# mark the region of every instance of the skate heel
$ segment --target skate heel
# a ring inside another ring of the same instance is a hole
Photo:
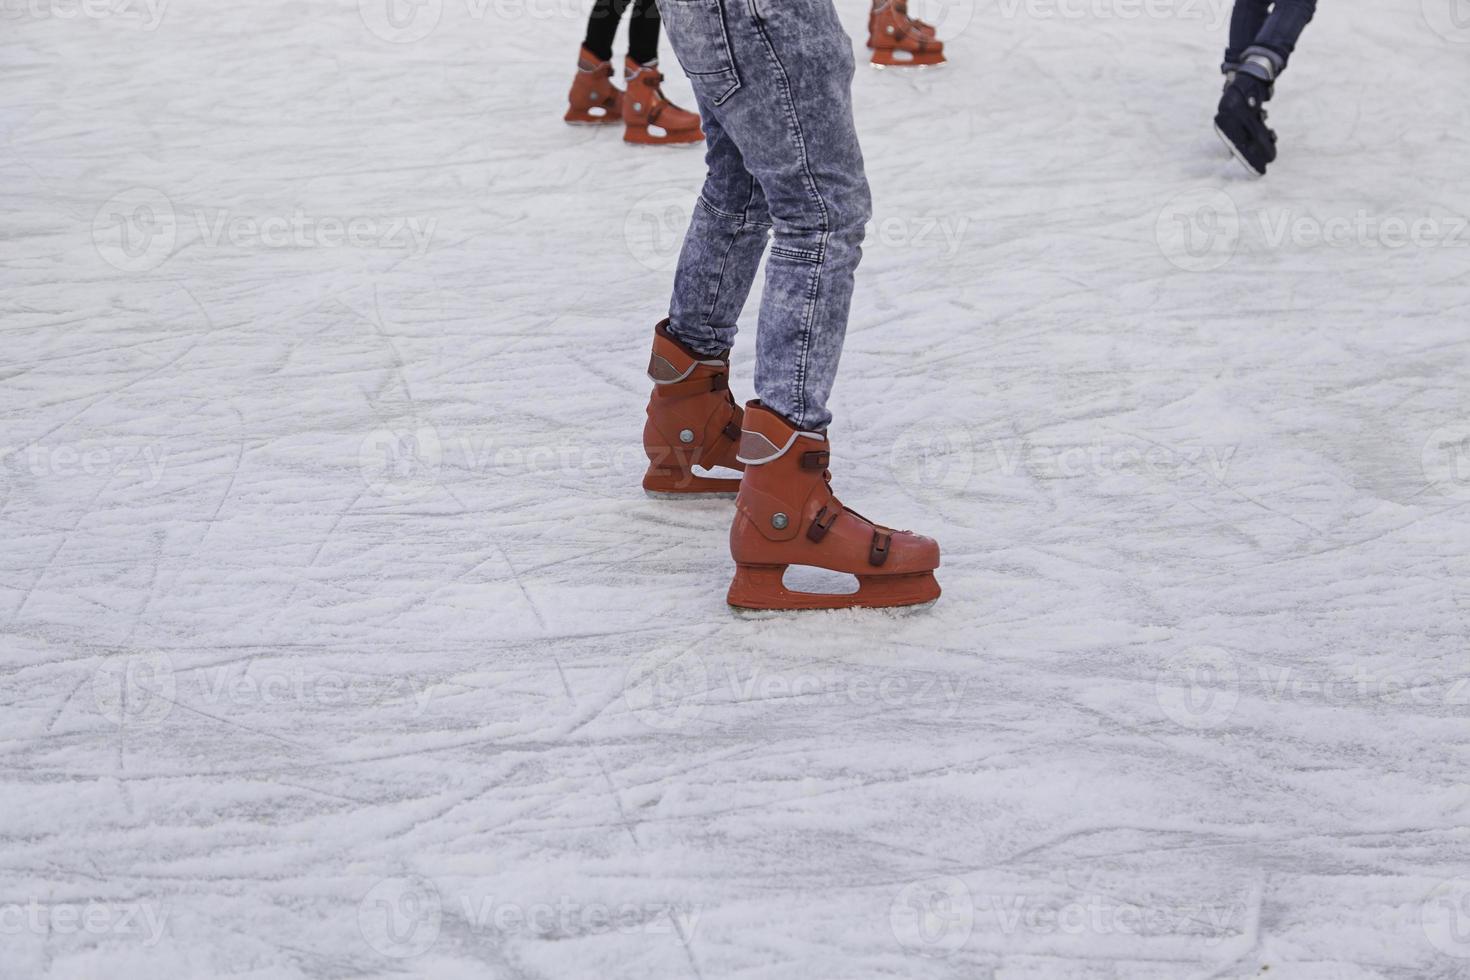
[[[729,478],[707,477],[696,474],[691,470],[651,464],[642,481],[642,485],[646,493],[654,497],[669,498],[699,495],[710,497],[733,497],[739,492],[740,478]]]
[[[914,68],[938,67],[947,63],[942,51],[927,51],[911,52],[906,50],[880,47],[875,47],[869,63],[875,68],[884,69],[893,67]]]
[[[612,108],[600,107],[583,108],[575,107],[569,108],[564,116],[564,120],[568,125],[591,126],[604,126],[622,123],[621,108]]]
[[[626,143],[643,146],[680,145],[694,145],[702,142],[704,137],[701,130],[676,132],[639,124],[628,124],[625,129],[623,138]]]
[[[822,609],[928,607],[940,597],[941,591],[932,571],[893,575],[856,575],[860,586],[856,592],[834,594],[812,593],[793,590],[784,585],[784,576],[790,565],[738,563],[727,597],[727,604],[738,610],[818,610]]]

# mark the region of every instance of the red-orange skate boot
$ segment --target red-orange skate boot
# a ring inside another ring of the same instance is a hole
[[[624,78],[627,90],[623,104],[624,138],[626,142],[643,145],[690,144],[702,142],[704,138],[698,115],[678,107],[667,100],[661,90],[663,76],[654,65],[641,65],[630,58],[626,61]]]
[[[578,69],[569,94],[569,106],[564,118],[567,123],[579,125],[608,125],[622,122],[623,94],[612,82],[614,70],[610,62],[599,59],[583,46],[578,61]]]
[[[928,537],[882,527],[844,507],[832,493],[828,469],[829,447],[825,434],[798,430],[785,419],[754,400],[746,405],[739,457],[746,467],[736,502],[737,513],[730,534],[731,553],[738,566],[726,600],[732,607],[749,609],[823,609],[853,607],[895,607],[932,603],[941,593],[933,573],[940,563],[939,545]],[[782,579],[789,565],[810,566],[857,576],[860,588],[852,594],[805,593],[787,588]]]
[[[928,67],[944,64],[943,43],[936,39],[934,27],[908,16],[906,0],[876,0],[870,13],[868,47],[873,50],[870,63],[879,67]]]
[[[743,414],[728,389],[728,353],[712,357],[696,353],[669,335],[667,319],[657,324],[648,373],[654,383],[644,430],[644,446],[650,462],[642,487],[651,495],[715,494],[733,496],[740,488],[740,479],[704,476],[694,473],[694,467],[744,470],[736,457]]]

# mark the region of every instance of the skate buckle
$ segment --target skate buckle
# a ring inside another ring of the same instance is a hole
[[[823,506],[815,516],[807,534],[808,539],[815,543],[820,542],[825,536],[835,521],[840,511],[829,512],[827,507]]]
[[[771,524],[777,530],[783,530],[789,526],[789,518],[785,513],[777,512],[771,518]]]
[[[885,563],[888,557],[891,543],[891,535],[875,530],[870,548],[869,563],[875,567],[880,567]]]

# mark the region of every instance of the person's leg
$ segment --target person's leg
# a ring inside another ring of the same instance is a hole
[[[629,21],[628,46],[628,57],[641,65],[649,65],[657,62],[661,27],[660,15],[656,0],[634,0]]]
[[[742,166],[764,193],[774,230],[757,340],[756,386],[761,398],[745,406],[736,461],[744,466],[729,540],[736,573],[726,600],[733,606],[758,609],[912,605],[935,600],[940,590],[933,573],[940,563],[939,545],[926,537],[879,526],[843,506],[830,489],[827,403],[843,342],[863,234],[872,207],[851,109],[852,49],[830,0],[664,0],[663,15],[672,46],[699,96],[702,108],[737,149]],[[676,292],[698,298],[718,278],[741,213],[727,207],[724,224],[702,220],[693,224]],[[856,575],[857,593],[819,594],[788,591],[782,575],[793,563]],[[739,309],[731,294],[726,335]],[[741,256],[758,256],[753,244]]]
[[[1273,77],[1284,69],[1302,32],[1313,17],[1315,10],[1315,0],[1276,0],[1269,15],[1255,37],[1254,46],[1266,49],[1279,57],[1279,62],[1275,64]]]
[[[739,318],[747,300],[771,231],[771,218],[762,188],[745,166],[744,159],[732,138],[706,106],[701,106],[708,149],[706,155],[707,175],[682,246],[670,309],[670,333],[697,351],[712,354],[732,348]]]
[[[1244,59],[1244,50],[1256,42],[1256,38],[1271,9],[1271,0],[1234,0],[1229,30],[1229,41],[1221,67],[1222,73],[1233,73]]]
[[[666,0],[662,15],[671,42],[706,111],[737,146],[743,165],[763,190],[774,227],[757,342],[756,388],[763,403],[803,428],[820,429],[831,419],[827,404],[841,351],[865,226],[871,214],[871,202],[851,109],[852,48],[830,0]],[[714,277],[724,257],[719,246],[731,236],[708,238],[711,223],[691,229],[702,257],[682,267],[675,293],[692,293]],[[734,317],[725,313],[712,326],[731,328]],[[748,264],[754,245],[738,256]],[[738,208],[724,207],[727,216],[741,213]]]
[[[583,46],[600,61],[611,61],[614,40],[618,26],[629,0],[596,0],[590,14]]]

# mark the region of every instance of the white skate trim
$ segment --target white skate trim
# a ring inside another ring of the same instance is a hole
[[[694,360],[684,372],[674,377],[666,379],[661,379],[653,374],[652,370],[649,371],[649,378],[657,385],[675,384],[686,380],[698,366],[724,366],[725,362],[719,359]],[[675,370],[674,366],[665,358],[655,355],[655,359],[668,366],[670,372]]]
[[[777,448],[764,434],[751,430],[743,430],[740,450],[744,449],[747,437],[758,439],[774,451],[760,458],[747,457],[742,451],[738,451],[736,457],[739,462],[746,465],[757,465],[766,463],[781,457],[787,452],[799,437],[806,437],[825,442],[825,434],[807,431],[794,431],[783,446]]]
[[[1223,132],[1219,126],[1215,124],[1214,129],[1217,135],[1239,164],[1255,179],[1263,178],[1264,173],[1255,169],[1244,155],[1238,149],[1230,138]]]

